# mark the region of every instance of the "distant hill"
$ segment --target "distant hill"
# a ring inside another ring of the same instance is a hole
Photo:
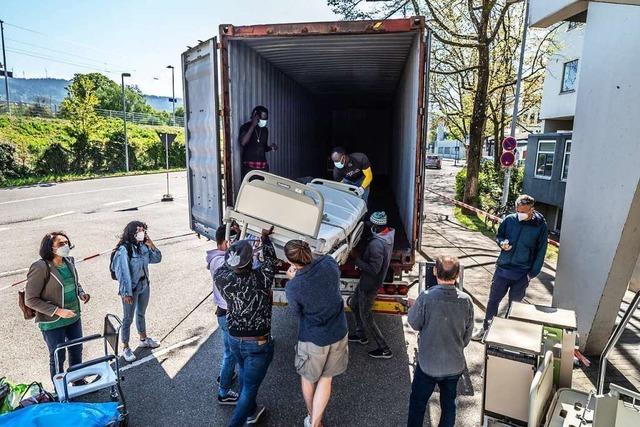
[[[34,103],[39,96],[54,104],[60,104],[67,94],[66,88],[70,81],[62,79],[48,78],[32,78],[28,79],[18,78],[13,78],[9,80],[10,98],[11,102],[19,102]],[[144,95],[150,106],[157,110],[171,112],[172,106],[167,97],[152,95]],[[176,108],[182,105],[182,99],[178,98]],[[4,100],[4,92],[0,91],[0,95]]]

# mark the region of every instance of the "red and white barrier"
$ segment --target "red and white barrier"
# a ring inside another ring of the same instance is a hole
[[[428,191],[443,199],[444,199],[456,205],[472,211],[483,215],[498,223],[502,223],[502,219],[496,216],[477,208],[449,197],[441,194],[429,189],[425,189]],[[548,243],[554,246],[559,248],[559,242],[548,238]]]

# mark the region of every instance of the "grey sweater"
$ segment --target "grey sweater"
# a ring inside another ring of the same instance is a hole
[[[472,302],[469,296],[465,293],[456,289],[453,285],[437,285],[422,293],[408,313],[408,321],[412,328],[419,332],[418,349],[418,359],[419,365],[423,372],[429,376],[439,378],[461,374],[465,368],[464,348],[469,344],[473,330],[474,320],[474,311]]]

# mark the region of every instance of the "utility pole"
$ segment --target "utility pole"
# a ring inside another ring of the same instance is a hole
[[[3,70],[5,86],[5,93],[7,109],[9,115],[11,115],[8,82],[8,69],[6,59],[5,43],[4,36],[4,21],[0,20],[0,35],[2,44],[3,64]]]
[[[524,25],[520,50],[520,55],[516,82],[516,86],[513,111],[511,123],[510,135],[515,138],[516,134],[517,117],[519,110],[519,101],[522,78],[523,69],[528,26],[529,6],[529,1],[525,0],[525,8]],[[509,167],[505,172],[501,202],[501,206],[506,206],[508,200],[511,172],[512,167]]]
[[[129,77],[132,75],[129,73],[122,73],[121,76],[122,98],[123,112],[124,129],[125,149],[125,160],[126,172],[129,172],[129,161],[128,144],[127,129],[126,106],[124,79],[125,77]]]
[[[170,65],[169,65],[165,68],[171,69],[172,77],[172,115],[173,119],[172,123],[174,127],[176,125],[175,106],[176,101],[175,94],[175,85],[174,70],[174,66]]]

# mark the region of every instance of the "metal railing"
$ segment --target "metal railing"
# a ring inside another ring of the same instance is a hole
[[[53,103],[34,103],[12,102],[10,114],[13,116],[22,117],[59,118],[67,118],[62,116],[60,106]],[[128,122],[136,124],[147,125],[170,126],[184,127],[184,116],[176,116],[174,124],[172,114],[152,113],[127,112],[126,117]],[[123,119],[124,115],[123,111],[100,109],[95,109],[97,115],[107,118]],[[6,104],[2,103],[0,106],[0,115],[8,115],[9,113]]]

